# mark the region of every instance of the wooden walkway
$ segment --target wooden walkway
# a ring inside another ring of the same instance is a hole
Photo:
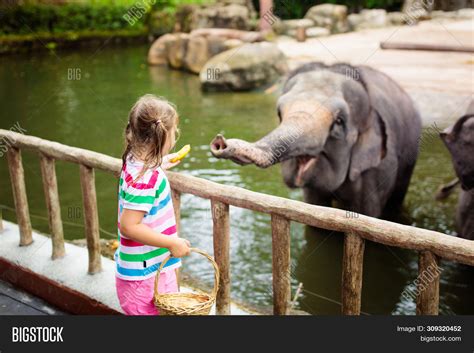
[[[0,315],[66,315],[66,313],[52,306],[41,299],[34,296],[26,292],[16,288],[9,283],[0,280]]]

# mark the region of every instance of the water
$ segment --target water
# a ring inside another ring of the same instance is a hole
[[[240,167],[229,161],[217,160],[211,156],[208,145],[216,133],[252,140],[258,139],[277,125],[275,110],[276,96],[261,93],[211,94],[201,93],[197,76],[161,68],[149,68],[145,62],[147,46],[123,48],[105,48],[96,52],[92,50],[1,57],[0,78],[1,128],[9,129],[18,124],[29,134],[119,157],[123,149],[122,136],[128,111],[138,96],[148,93],[162,95],[177,104],[181,118],[181,136],[177,146],[192,144],[192,152],[177,169],[182,172],[229,185],[235,185],[255,191],[300,200],[302,196],[299,190],[290,190],[283,184],[278,166],[263,170],[252,166]],[[340,298],[342,235],[334,232],[319,233],[308,227],[293,223],[291,245],[293,294],[300,281],[305,286],[296,308],[316,314],[336,314],[340,312]],[[231,207],[231,251],[232,297],[257,306],[271,306],[271,242],[269,216],[237,208]],[[365,253],[362,304],[362,311],[367,314],[414,313],[415,307],[413,300],[402,297],[403,290],[414,281],[417,275],[417,253],[368,242]],[[423,138],[423,146],[406,202],[406,211],[411,217],[414,225],[454,235],[455,194],[443,203],[435,202],[433,196],[438,186],[452,179],[453,173],[449,156],[439,139],[433,135],[433,129],[428,127]],[[459,264],[442,262],[441,313],[474,314],[472,271]],[[57,161],[57,170],[61,205],[66,237],[72,239],[83,237],[83,217],[78,165]],[[212,224],[210,214],[210,201],[184,194],[182,201],[182,234],[195,246],[212,253]],[[23,155],[30,211],[34,228],[48,233],[47,218],[37,155],[25,151]],[[112,176],[98,171],[96,176],[101,236],[110,239],[116,235],[116,181]],[[0,160],[0,204],[13,208],[13,203],[5,156]],[[194,256],[185,260],[186,270],[211,283],[212,275],[209,264]],[[15,221],[14,212],[5,209],[4,218]]]

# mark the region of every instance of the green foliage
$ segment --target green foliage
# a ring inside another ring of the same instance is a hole
[[[115,30],[131,28],[141,28],[145,26],[146,16],[135,11],[133,17],[135,21],[131,22],[126,19],[125,15],[130,14],[130,10],[134,7],[118,5],[114,6],[74,4],[60,5],[62,6],[46,5],[29,5],[6,8],[1,9],[0,33],[5,34],[24,34],[40,32],[61,33],[61,32],[85,30],[89,29],[100,30]]]
[[[213,0],[90,0],[76,1],[60,5],[41,4],[34,0],[26,0],[25,5],[10,7],[0,5],[0,34],[24,34],[44,32],[57,33],[91,30],[104,31],[129,29],[138,30],[148,26],[149,16],[152,11],[160,11],[163,30],[172,27],[171,20],[174,20],[174,13],[179,6],[187,4],[200,4],[213,2]]]

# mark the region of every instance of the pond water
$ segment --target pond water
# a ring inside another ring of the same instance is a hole
[[[263,170],[252,166],[240,167],[229,161],[215,159],[210,154],[208,145],[216,133],[252,140],[258,139],[277,125],[275,110],[276,96],[261,92],[218,94],[201,93],[197,76],[146,65],[147,45],[123,48],[106,48],[96,51],[90,50],[1,57],[0,76],[1,128],[8,129],[19,125],[28,134],[120,157],[123,147],[122,134],[130,107],[139,96],[148,93],[164,96],[178,105],[181,118],[181,135],[178,145],[191,144],[193,151],[177,169],[182,172],[229,185],[234,185],[260,192],[300,200],[302,196],[300,190],[290,190],[283,184],[278,166]],[[291,252],[293,293],[300,282],[305,286],[296,308],[315,314],[338,314],[340,310],[342,235],[334,232],[323,233],[299,224],[292,224]],[[237,208],[231,207],[231,262],[233,298],[261,307],[270,307],[272,302],[271,265],[271,241],[269,216]],[[369,243],[366,247],[363,284],[362,311],[367,314],[412,314],[415,310],[414,301],[401,294],[417,277],[417,253]],[[440,184],[451,181],[453,173],[448,153],[431,127],[426,127],[424,134],[421,153],[406,201],[406,211],[414,225],[454,235],[454,214],[456,195],[441,203],[434,201],[433,195]],[[442,261],[441,290],[441,313],[474,314],[474,297],[473,273],[466,266]],[[58,161],[57,170],[61,204],[66,238],[83,238],[82,205],[78,165]],[[182,200],[182,236],[189,239],[193,245],[212,253],[212,225],[209,201],[185,194]],[[47,233],[48,229],[38,157],[26,151],[23,155],[30,211],[34,228]],[[104,173],[96,172],[101,237],[114,238],[116,233],[116,179]],[[0,163],[0,203],[4,208],[4,219],[15,221],[6,157],[2,157]],[[185,263],[185,270],[210,283],[212,279],[212,273],[207,263],[198,257],[189,257]]]

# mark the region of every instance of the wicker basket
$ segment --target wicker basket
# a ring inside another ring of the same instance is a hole
[[[194,252],[206,257],[213,266],[214,270],[214,290],[209,294],[203,292],[195,293],[168,293],[162,294],[158,293],[158,287],[160,272],[170,257],[166,258],[161,264],[156,275],[154,291],[154,301],[155,305],[159,311],[160,315],[209,315],[211,308],[215,302],[217,293],[219,286],[219,270],[217,265],[211,256],[200,250],[195,248],[191,248],[191,252]]]

